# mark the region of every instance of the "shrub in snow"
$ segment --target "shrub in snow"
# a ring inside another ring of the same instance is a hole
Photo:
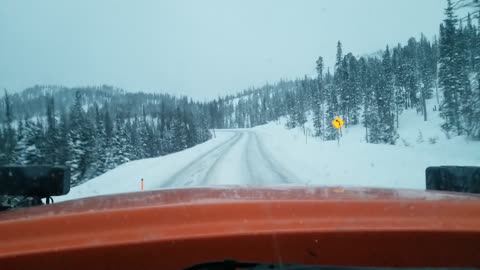
[[[432,144],[436,144],[438,140],[438,137],[436,136],[432,137],[431,136],[428,140],[429,143]]]
[[[404,144],[405,147],[411,147],[411,144],[404,139],[403,138],[401,139],[403,144]]]
[[[419,133],[416,141],[418,142],[416,143],[423,143],[424,141],[422,132],[419,130]]]

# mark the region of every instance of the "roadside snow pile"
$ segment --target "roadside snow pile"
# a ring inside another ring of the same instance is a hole
[[[112,170],[71,189],[68,195],[55,197],[55,201],[62,201],[75,199],[85,197],[119,193],[141,191],[141,183],[140,174],[144,179],[144,189],[148,190],[160,188],[170,177],[189,164],[208,152],[216,146],[221,144],[231,138],[235,134],[227,132],[218,132],[216,138],[195,146],[184,151],[179,152],[156,158],[138,160],[125,163]]]
[[[293,173],[306,184],[317,185],[337,185],[425,189],[425,169],[429,166],[451,165],[472,166],[480,166],[480,142],[469,141],[464,137],[454,137],[449,140],[440,128],[442,120],[439,116],[439,111],[433,111],[432,99],[429,108],[429,118],[427,122],[423,121],[423,116],[417,114],[415,110],[404,111],[400,118],[399,138],[396,145],[389,145],[369,144],[365,142],[365,129],[360,125],[342,130],[343,135],[338,146],[337,141],[329,141],[325,142],[313,137],[306,137],[300,128],[289,130],[285,129],[285,119],[254,128],[260,136],[262,142],[271,153],[284,167]],[[311,120],[306,125],[306,130],[313,130]]]

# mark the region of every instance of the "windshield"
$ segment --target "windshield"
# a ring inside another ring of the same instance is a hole
[[[436,0],[408,1],[387,0],[311,1],[106,1],[19,1],[9,0],[0,2],[0,88],[4,89],[0,102],[0,164],[66,166],[70,172],[71,191],[66,195],[54,197],[55,202],[101,195],[163,189],[228,185],[255,186],[342,186],[425,190],[425,169],[430,166],[480,166],[480,41],[478,0],[445,1]]]

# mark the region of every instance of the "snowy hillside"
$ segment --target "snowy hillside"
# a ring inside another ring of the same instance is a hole
[[[55,198],[58,201],[105,194],[140,191],[140,179],[144,178],[145,190],[164,188],[190,187],[233,184],[240,185],[282,185],[286,184],[305,185],[365,186],[376,187],[425,189],[425,168],[429,166],[448,165],[473,165],[480,166],[480,142],[467,141],[464,136],[447,139],[440,127],[441,120],[437,112],[433,112],[433,102],[429,102],[428,107],[431,112],[430,120],[426,122],[413,110],[408,110],[403,113],[400,119],[401,126],[398,130],[400,137],[398,145],[369,144],[364,141],[364,129],[360,126],[344,129],[340,144],[335,141],[322,141],[310,136],[305,137],[303,130],[299,128],[289,130],[285,128],[286,118],[250,129],[244,129],[216,131],[217,138],[183,151],[159,158],[146,159],[126,163],[84,184],[72,189],[69,195]],[[306,125],[307,130],[312,128],[310,120]]]
[[[480,142],[468,140],[462,136],[448,139],[439,126],[442,122],[438,112],[433,112],[433,100],[429,101],[428,106],[431,117],[427,122],[413,110],[407,110],[400,117],[399,139],[397,145],[369,144],[365,143],[365,129],[360,125],[343,130],[343,136],[340,140],[340,144],[335,141],[320,141],[311,137],[306,138],[301,128],[290,130],[285,130],[285,120],[254,128],[264,139],[265,145],[279,161],[284,166],[295,171],[296,175],[308,184],[317,185],[344,185],[425,189],[425,169],[429,166],[451,165],[472,166],[480,166]],[[311,120],[306,124],[307,130],[313,129]]]

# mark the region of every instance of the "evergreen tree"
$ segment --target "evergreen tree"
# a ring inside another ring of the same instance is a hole
[[[376,90],[376,97],[377,113],[379,118],[376,125],[380,126],[380,135],[379,139],[381,143],[394,144],[398,137],[395,127],[394,118],[394,108],[395,110],[394,96],[393,71],[391,57],[388,45],[383,55],[382,64],[382,72]]]
[[[57,157],[58,163],[58,165],[66,165],[69,157],[68,142],[68,136],[69,130],[67,113],[66,112],[62,110],[61,114],[60,115],[60,119],[58,131],[59,139],[57,147],[55,148],[55,152]]]
[[[173,145],[174,151],[181,151],[187,148],[188,147],[187,140],[187,131],[184,123],[182,120],[182,114],[180,110],[181,109],[177,107],[176,113],[175,113],[172,121],[173,141]]]
[[[100,111],[99,107],[97,103],[94,104],[95,114],[95,126],[96,130],[95,143],[95,155],[97,159],[95,164],[96,170],[96,176],[97,176],[107,171],[108,167],[108,161],[109,147],[108,147],[106,131],[105,130],[104,117]]]
[[[419,105],[424,116],[424,121],[428,120],[427,114],[428,115],[427,111],[426,100],[432,97],[432,88],[434,83],[435,77],[435,73],[436,65],[431,63],[434,61],[432,49],[430,44],[422,33],[419,48],[418,58],[419,66],[419,72],[420,80],[422,84],[420,88],[420,101]]]
[[[337,95],[335,91],[335,87],[329,87],[327,88],[326,105],[326,122],[325,139],[328,140],[335,140],[339,137],[338,131],[336,128],[331,125],[331,121],[338,115],[339,108],[338,107]]]
[[[43,129],[41,124],[39,120],[33,121],[27,120],[25,126],[25,150],[21,153],[22,157],[20,159],[25,161],[25,164],[30,165],[44,165],[44,159],[43,153],[44,142]]]
[[[456,44],[455,48],[454,61],[455,65],[454,69],[457,78],[456,87],[460,103],[459,106],[461,117],[460,119],[462,128],[466,131],[469,136],[468,131],[470,130],[474,120],[473,117],[473,104],[474,100],[469,78],[469,51],[467,45],[468,41],[467,40],[468,37],[461,25],[460,26],[456,33]],[[463,131],[460,133],[464,133]]]
[[[95,154],[95,142],[93,134],[94,127],[92,123],[86,118],[85,113],[82,108],[82,95],[77,90],[75,103],[70,112],[70,128],[67,136],[68,156],[67,164],[71,169],[71,185],[75,186],[81,183],[85,180],[89,179],[95,175],[95,170],[93,166],[91,166],[95,159],[94,152]]]
[[[319,57],[316,63],[317,77],[315,90],[312,99],[313,123],[315,131],[315,136],[319,137],[323,137],[324,131],[323,118],[324,112],[323,108],[324,98],[324,88],[322,80],[323,80],[323,70],[324,66],[322,57]]]
[[[111,150],[111,160],[107,164],[109,165],[109,169],[112,169],[126,162],[130,161],[129,156],[130,155],[128,147],[129,136],[127,135],[127,131],[126,126],[118,114],[117,113],[115,124],[112,141]]]
[[[348,107],[347,112],[348,110],[347,116],[350,124],[355,125],[359,123],[359,116],[361,101],[361,96],[359,72],[358,63],[357,59],[350,53],[347,57],[347,75],[348,75],[345,87],[348,94],[347,96],[348,100]]]
[[[459,135],[464,131],[460,120],[460,99],[457,87],[457,82],[461,80],[458,76],[458,70],[456,53],[458,49],[456,48],[457,44],[456,37],[457,37],[456,28],[456,24],[457,20],[454,14],[453,8],[451,0],[447,0],[448,5],[445,10],[446,18],[440,32],[440,58],[439,77],[440,85],[443,91],[442,111],[441,114],[445,121],[442,125],[443,130],[448,133],[454,132]]]
[[[406,102],[407,100],[406,108],[417,108],[421,108],[418,95],[420,83],[418,73],[417,63],[418,57],[418,46],[417,41],[413,38],[409,38],[407,46],[403,49],[404,65],[404,78],[406,94]]]
[[[399,116],[405,107],[406,100],[405,87],[406,83],[404,79],[403,74],[405,73],[404,66],[403,62],[402,49],[399,44],[398,47],[393,50],[392,62],[394,71],[394,105],[396,128],[399,129]]]
[[[335,73],[336,73],[338,68],[341,66],[343,58],[343,54],[342,45],[341,41],[338,41],[337,44],[336,62],[335,63]]]
[[[476,91],[473,92],[472,101],[472,105],[473,111],[472,109],[471,116],[472,122],[467,131],[471,138],[478,140],[480,140],[480,76],[477,75],[477,84]]]
[[[297,123],[296,122],[295,102],[295,98],[292,92],[291,91],[287,91],[285,98],[286,107],[287,113],[287,122],[286,124],[287,128],[295,128]]]
[[[2,138],[3,149],[1,149],[3,154],[0,154],[0,164],[4,164],[13,163],[15,159],[14,153],[15,155],[16,137],[15,130],[13,126],[13,113],[11,107],[10,99],[6,89],[4,91],[5,113],[5,119],[3,125],[3,140]]]
[[[56,149],[59,145],[60,141],[60,136],[57,125],[57,121],[55,117],[55,103],[53,97],[48,97],[46,100],[46,109],[47,123],[45,139],[45,149],[44,147],[45,164],[54,165],[59,165],[59,161],[58,154]]]
[[[294,93],[294,102],[295,100],[294,109],[295,119],[296,125],[301,127],[303,128],[307,120],[306,118],[305,111],[305,104],[304,97],[303,93],[308,91],[306,89],[306,85],[304,82],[304,86],[300,88],[300,92],[299,90],[295,95]]]
[[[369,133],[370,123],[374,123],[370,119],[372,118],[373,108],[373,96],[374,94],[372,84],[371,68],[368,67],[365,58],[361,58],[359,62],[360,68],[360,74],[361,82],[360,80],[361,89],[363,89],[363,96],[362,94],[363,104],[362,123],[365,128],[365,139],[368,144],[369,141]]]
[[[468,13],[467,20],[467,25],[465,30],[464,31],[466,36],[465,39],[466,37],[465,43],[467,56],[466,56],[468,63],[468,71],[471,72],[475,72],[477,63],[476,55],[477,47],[476,49],[477,37],[477,28],[473,25],[471,15],[472,14]]]
[[[17,130],[17,135],[15,151],[15,164],[21,165],[25,165],[28,163],[27,162],[25,154],[27,146],[27,140],[26,131],[27,131],[25,127],[26,123],[26,119],[24,123],[24,121],[19,121],[19,124]]]

